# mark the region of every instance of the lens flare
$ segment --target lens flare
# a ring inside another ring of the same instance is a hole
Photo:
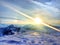
[[[37,17],[37,18],[34,19],[35,23],[37,24],[41,24],[42,22],[42,20],[41,19]]]
[[[17,13],[22,15],[34,21],[38,24],[40,24],[40,23],[53,29],[56,31],[60,32],[60,30],[54,27],[49,25],[44,22],[42,22],[42,20],[38,18],[35,18],[35,19],[24,13],[20,11],[9,5],[5,3],[3,5],[13,10]]]

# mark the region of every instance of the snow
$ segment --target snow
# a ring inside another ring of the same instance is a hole
[[[9,35],[7,37],[7,35],[0,37],[0,45],[60,45],[60,36],[58,37],[48,34],[44,33],[38,33],[38,35],[33,34],[38,32],[31,32],[31,31],[25,34],[23,34],[19,33],[21,34]]]

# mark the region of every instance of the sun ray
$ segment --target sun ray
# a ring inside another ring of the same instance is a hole
[[[42,22],[42,20],[41,19],[37,17],[37,19],[36,17],[34,21],[37,23],[35,24],[41,24]]]
[[[39,20],[41,19],[36,18],[38,19],[35,19],[30,16],[29,16],[26,14],[16,9],[12,6],[8,5],[7,3],[3,3],[3,5],[11,9],[17,13],[22,15],[34,21],[39,22],[41,22]],[[43,22],[40,24],[42,24],[51,28],[55,30],[56,31],[60,32],[60,30],[54,27],[47,24]]]

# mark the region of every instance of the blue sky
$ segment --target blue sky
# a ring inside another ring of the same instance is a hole
[[[51,24],[56,25],[60,25],[60,0],[0,0],[0,17],[1,23],[8,23],[6,22],[14,23],[16,19],[17,20],[22,21],[24,24],[25,20],[27,23],[27,20],[30,20],[24,16],[22,16],[22,15],[15,12],[4,5],[3,3],[6,3],[6,5],[10,5],[18,10],[23,12],[28,15],[34,18],[35,16],[39,16],[39,17],[43,18],[44,21]],[[10,18],[11,18],[11,19],[10,20]],[[12,20],[13,20],[13,21],[12,22]],[[16,21],[16,23],[17,23],[17,22]]]

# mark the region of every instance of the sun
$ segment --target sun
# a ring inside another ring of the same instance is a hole
[[[42,20],[41,19],[37,17],[37,18],[34,19],[35,23],[37,24],[41,24],[42,22]]]

